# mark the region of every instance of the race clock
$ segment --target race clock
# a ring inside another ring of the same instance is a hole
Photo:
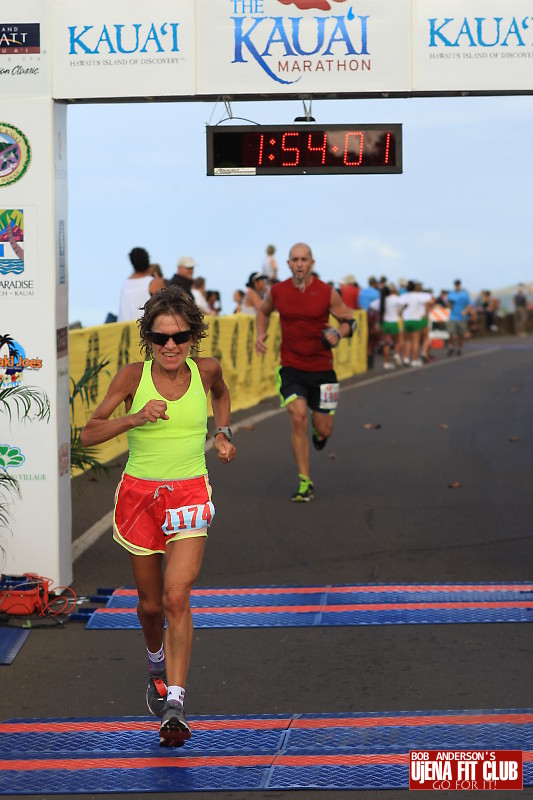
[[[322,125],[305,123],[286,126],[207,126],[207,174],[218,176],[228,175],[377,174],[402,172],[402,124],[382,125],[378,124]]]

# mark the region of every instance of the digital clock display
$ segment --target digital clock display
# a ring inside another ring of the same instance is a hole
[[[320,125],[307,123],[287,126],[207,126],[207,175],[284,175],[307,174],[367,174],[402,173],[402,128],[401,124],[383,125],[375,124],[333,125]]]

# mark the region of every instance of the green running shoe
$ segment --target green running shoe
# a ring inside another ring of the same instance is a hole
[[[314,498],[314,486],[313,482],[306,477],[299,474],[300,481],[299,486],[297,491],[292,496],[292,502],[308,502]]]

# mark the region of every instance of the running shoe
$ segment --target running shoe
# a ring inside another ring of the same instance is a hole
[[[160,718],[162,717],[163,711],[167,696],[167,688],[166,673],[156,674],[151,673],[148,687],[146,693],[146,700],[148,708],[151,714]]]
[[[191,733],[190,728],[185,717],[182,704],[174,700],[166,701],[163,711],[160,729],[159,733],[160,737],[160,746],[165,747],[180,747],[184,745],[185,741],[191,738]]]
[[[315,450],[322,450],[326,445],[329,437],[325,437],[321,438],[317,431],[313,426],[312,436],[312,440]]]
[[[298,489],[292,496],[292,502],[308,502],[314,498],[314,483],[307,478],[300,475],[300,481]]]

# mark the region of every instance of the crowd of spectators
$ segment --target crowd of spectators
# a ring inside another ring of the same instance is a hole
[[[354,274],[348,274],[336,282],[330,281],[331,285],[338,290],[345,305],[350,309],[366,311],[368,324],[368,365],[373,366],[375,353],[383,354],[383,368],[390,369],[401,366],[420,366],[432,360],[430,333],[446,342],[448,355],[461,355],[464,341],[482,332],[497,333],[500,329],[502,315],[499,301],[490,290],[483,290],[474,301],[458,280],[449,288],[435,292],[418,281],[399,278],[395,284],[384,276],[377,278],[371,275],[365,284],[359,284]],[[216,316],[222,312],[220,291],[207,288],[205,277],[195,274],[197,263],[192,256],[181,256],[178,260],[175,274],[166,280],[159,264],[151,263],[147,252],[142,248],[134,248],[129,255],[134,272],[123,282],[119,303],[118,321],[139,318],[142,308],[151,295],[166,285],[178,285],[190,295],[205,315]],[[255,315],[271,286],[279,280],[275,245],[268,244],[260,271],[251,272],[244,287],[233,292],[234,313]],[[519,284],[513,297],[515,333],[520,336],[526,335],[528,309],[532,307],[525,284]]]

